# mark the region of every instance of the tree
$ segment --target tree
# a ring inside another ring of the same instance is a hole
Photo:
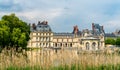
[[[107,38],[106,40],[105,38],[105,44],[110,44],[115,45],[116,43],[116,41],[115,40],[111,38]]]
[[[24,40],[26,40],[26,36],[25,33],[23,33],[20,35],[20,39],[18,41],[18,45],[23,47],[24,49],[26,47],[27,43],[28,42]]]
[[[119,45],[120,47],[120,37],[116,39],[116,45]]]
[[[11,38],[13,46],[19,47],[17,46],[19,45],[18,42],[19,38],[20,40],[21,30],[18,28],[14,28],[11,35]]]
[[[9,38],[10,28],[4,24],[7,22],[1,21],[0,22],[0,44],[3,49],[6,45],[10,44],[9,43]]]
[[[13,14],[9,15],[4,15],[0,21],[0,47],[2,47],[2,48],[10,46],[10,47],[19,48],[19,47],[26,48],[27,44],[27,42],[29,39],[30,29],[29,25],[26,24],[28,23],[21,21],[23,20],[21,20],[16,16],[14,15],[16,14]]]

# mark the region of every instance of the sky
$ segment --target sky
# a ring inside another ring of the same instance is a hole
[[[77,25],[79,28],[79,30],[88,29],[92,29],[91,27],[92,23],[94,23],[99,24],[104,26],[104,28],[105,32],[110,33],[108,32],[113,32],[117,29],[120,29],[120,0],[0,0],[0,18],[4,15],[8,15],[12,13],[14,13],[22,20],[28,23],[38,23],[38,21],[48,21],[48,23],[51,27],[54,32],[72,32],[73,30],[73,26]]]

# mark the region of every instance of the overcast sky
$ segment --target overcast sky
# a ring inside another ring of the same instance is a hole
[[[91,29],[91,25],[92,23],[96,23],[104,26],[105,32],[113,32],[117,29],[120,29],[120,0],[0,0],[0,17],[1,17],[6,14],[14,13],[23,20],[29,23],[37,23],[38,21],[42,21],[47,20],[49,24],[54,32],[72,32],[73,28],[74,25],[78,25],[79,29],[79,30],[86,29]]]

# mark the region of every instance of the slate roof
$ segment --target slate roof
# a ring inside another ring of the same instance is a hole
[[[74,36],[74,34],[72,33],[53,33],[54,36]]]
[[[116,37],[116,35],[112,33],[107,33],[106,32],[105,37]]]
[[[37,25],[33,24],[35,25],[31,26],[31,29],[29,30],[34,31],[40,32],[38,31],[43,32],[52,32],[51,27],[46,23],[48,22],[44,21],[40,23],[39,21]]]
[[[75,26],[73,32],[69,33],[55,33],[54,31],[53,35],[56,36],[72,36],[73,38],[74,34],[77,34],[79,36],[84,36],[85,32],[86,34],[87,32],[88,36],[97,35],[101,35],[99,34],[103,33],[103,31],[102,26],[101,26],[98,24],[94,24],[94,27],[95,31],[87,29],[82,30],[84,31],[79,31],[79,30],[77,26]],[[47,21],[40,22],[40,20],[36,26],[35,22],[31,27],[30,30],[33,32],[52,32],[52,30],[50,26],[49,26]],[[114,35],[108,34],[106,34],[106,36],[110,36],[114,37]],[[75,33],[75,31],[76,31],[76,32]],[[94,33],[95,33],[95,34],[94,35]]]

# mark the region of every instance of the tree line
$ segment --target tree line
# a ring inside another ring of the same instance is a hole
[[[0,49],[2,49],[6,47],[15,48],[16,48],[16,49],[20,47],[25,48],[26,48],[27,44],[27,42],[29,39],[30,30],[30,26],[25,22],[21,20],[14,14],[9,14],[11,15],[5,15],[1,18],[0,23]]]
[[[115,39],[113,38],[109,38],[105,39],[105,44],[117,45],[120,46],[120,37],[119,37]]]

